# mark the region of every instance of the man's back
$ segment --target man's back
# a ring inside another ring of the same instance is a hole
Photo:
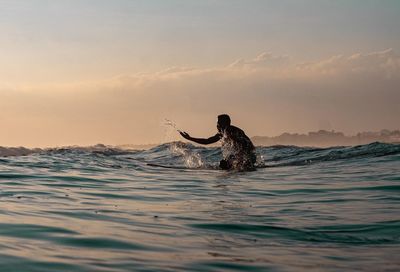
[[[224,160],[220,164],[220,168],[230,169],[232,168],[245,170],[254,169],[254,165],[256,161],[255,147],[247,135],[239,128],[230,125],[224,129],[221,135],[222,145],[222,149]]]
[[[249,137],[244,133],[244,131],[239,128],[235,126],[230,125],[223,131],[222,136],[222,143],[227,142],[224,144],[228,144],[230,145],[238,151],[241,152],[249,153],[253,152],[255,148]]]

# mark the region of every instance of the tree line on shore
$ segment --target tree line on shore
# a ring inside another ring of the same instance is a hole
[[[308,146],[321,146],[321,147],[337,145],[342,145],[346,146],[351,145],[358,145],[367,144],[373,142],[396,143],[400,143],[400,130],[390,130],[384,129],[378,132],[361,132],[354,135],[348,136],[341,132],[321,130],[314,132],[310,132],[306,134],[290,133],[284,133],[278,136],[271,137],[267,136],[256,136],[251,138],[255,145],[269,146],[274,145],[285,145]]]

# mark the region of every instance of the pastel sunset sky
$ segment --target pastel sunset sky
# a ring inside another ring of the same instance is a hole
[[[203,137],[215,134],[216,116],[221,113],[230,113],[234,124],[244,129],[249,136],[264,135],[277,135],[283,132],[305,132],[321,129],[332,129],[351,134],[361,131],[386,129],[399,129],[400,101],[400,0],[265,0],[261,1],[213,0],[112,0],[0,0],[0,129],[0,146],[21,146],[36,147],[69,145],[157,143],[177,139],[179,135],[166,133],[164,118],[175,121],[178,126],[196,136]]]

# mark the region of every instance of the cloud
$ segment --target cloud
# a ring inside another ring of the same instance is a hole
[[[20,87],[3,86],[0,92],[0,106],[2,110],[0,125],[8,133],[0,135],[0,145],[23,145],[27,142],[34,146],[70,144],[93,144],[99,142],[114,144],[156,142],[165,140],[164,129],[161,124],[164,118],[174,119],[180,127],[200,136],[207,136],[215,130],[215,116],[223,112],[231,114],[234,122],[245,129],[251,135],[274,135],[284,132],[303,132],[316,129],[322,120],[328,120],[334,129],[350,133],[362,130],[389,128],[397,128],[400,114],[400,56],[390,49],[385,51],[347,56],[337,56],[313,62],[297,62],[288,56],[276,56],[270,53],[263,53],[253,59],[240,59],[229,65],[204,69],[189,67],[173,67],[156,73],[128,74],[96,82]]]
[[[255,58],[251,60],[248,60],[240,59],[234,62],[227,67],[232,68],[258,69],[267,68],[271,68],[275,69],[279,68],[286,67],[290,64],[291,60],[289,56],[286,55],[282,56],[276,56],[271,53],[264,52]]]
[[[400,69],[400,57],[391,49],[388,50],[366,54],[355,54],[349,57],[341,56],[335,56],[328,59],[313,63],[307,63],[299,66],[300,69],[304,69],[306,71],[310,71],[321,74],[335,75],[339,74],[360,75],[364,76],[367,75],[371,75],[377,77],[383,77],[388,78],[399,77]]]

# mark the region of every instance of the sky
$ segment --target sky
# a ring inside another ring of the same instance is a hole
[[[178,135],[165,126],[165,119],[173,120],[178,127],[198,137],[207,137],[215,134],[216,115],[223,113],[229,113],[234,124],[244,129],[249,136],[263,135],[274,136],[284,132],[306,132],[321,129],[332,129],[350,134],[368,130],[399,129],[400,97],[400,0],[266,0],[262,1],[214,0],[197,1],[187,0],[155,0],[151,1],[111,0],[0,0],[0,129],[0,146],[20,146],[37,147],[71,145],[156,143],[178,139]]]

